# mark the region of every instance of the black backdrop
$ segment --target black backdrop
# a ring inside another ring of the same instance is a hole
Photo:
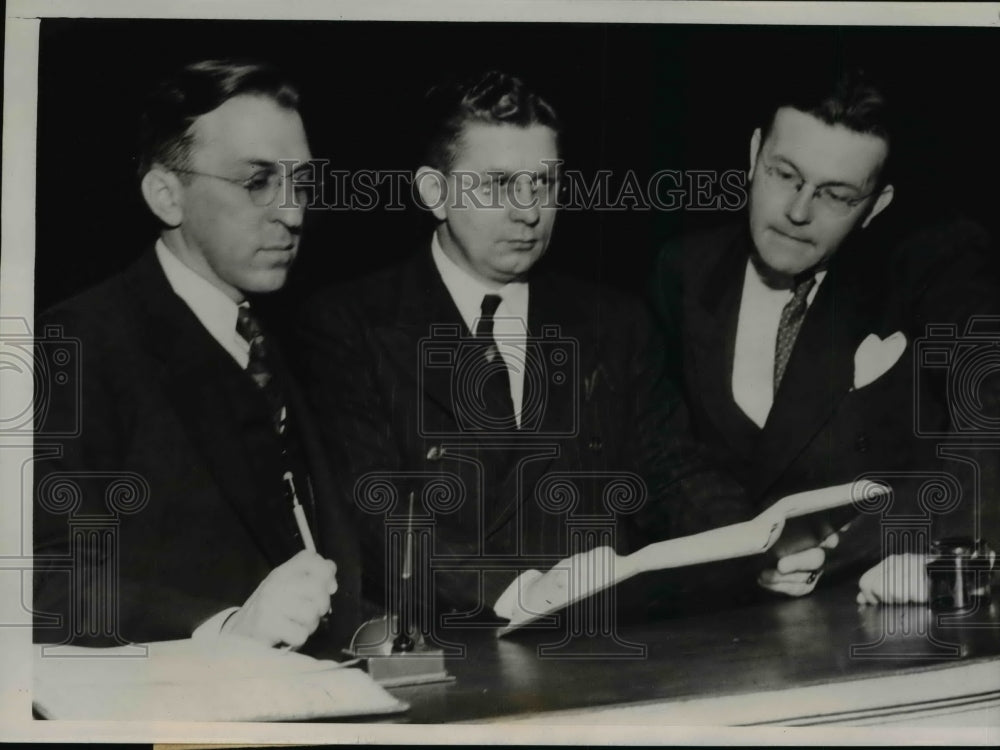
[[[520,75],[556,105],[568,127],[564,143],[567,166],[584,174],[607,168],[619,179],[629,169],[646,178],[658,169],[721,171],[746,168],[749,138],[768,85],[830,66],[863,65],[884,79],[905,124],[894,148],[897,203],[872,229],[886,237],[941,215],[960,212],[983,223],[997,236],[1000,119],[994,105],[1000,46],[995,30],[956,28],[845,28],[390,22],[287,22],[48,19],[41,21],[38,114],[36,305],[40,310],[103,279],[135,258],[156,234],[139,195],[132,160],[139,95],[158,75],[183,63],[210,57],[257,57],[277,63],[298,82],[304,98],[303,112],[313,151],[337,169],[415,169],[413,112],[425,88],[442,78],[473,69],[499,68]],[[679,231],[733,219],[731,212],[685,210],[563,211],[545,263],[561,270],[641,292],[656,246]],[[269,303],[284,311],[318,286],[350,279],[398,260],[428,237],[427,215],[415,208],[390,211],[378,207],[369,211],[311,211],[300,258],[288,288]]]

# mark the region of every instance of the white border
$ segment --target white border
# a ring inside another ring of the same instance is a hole
[[[236,18],[282,20],[412,20],[538,22],[631,23],[726,24],[776,24],[906,26],[1000,26],[1000,3],[948,2],[724,2],[716,0],[496,0],[487,3],[472,0],[286,0],[174,0],[170,2],[144,2],[140,0],[8,0],[7,18],[75,17],[142,18]]]

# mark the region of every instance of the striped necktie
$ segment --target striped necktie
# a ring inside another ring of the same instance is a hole
[[[790,357],[794,344],[808,307],[808,295],[816,283],[815,276],[801,281],[794,287],[792,299],[786,304],[781,313],[778,329],[775,352],[773,391],[777,393]]]
[[[285,432],[285,407],[283,394],[268,360],[267,343],[259,322],[250,310],[249,305],[239,305],[236,327],[236,331],[249,345],[249,360],[246,370],[266,398],[275,428],[279,435]]]

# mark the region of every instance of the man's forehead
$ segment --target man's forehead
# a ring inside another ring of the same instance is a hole
[[[215,109],[198,118],[190,128],[195,141],[194,155],[200,154],[209,159],[241,164],[274,163],[283,160],[296,160],[307,161],[311,158],[302,121],[296,110],[283,107],[268,97],[243,95],[231,98]]]
[[[841,182],[861,185],[875,180],[888,152],[888,143],[879,136],[854,131],[843,125],[830,125],[810,114],[788,107],[777,110],[764,148],[769,155],[789,161],[809,179],[818,182]]]
[[[540,124],[524,126],[501,124],[470,123],[465,126],[458,141],[453,169],[516,171],[522,169],[537,170],[558,159],[558,148],[556,132],[551,128]]]

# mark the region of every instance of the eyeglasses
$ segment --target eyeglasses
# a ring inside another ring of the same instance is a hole
[[[868,193],[860,196],[843,194],[838,187],[820,186],[813,189],[811,199],[819,209],[833,216],[842,217],[848,215],[851,211],[875,192]],[[798,194],[808,182],[797,171],[790,167],[763,163],[764,172],[771,185],[788,196]]]
[[[246,190],[254,206],[263,207],[272,205],[285,181],[284,173],[276,167],[272,167],[259,170],[246,179],[233,178],[189,169],[173,168],[173,172],[211,178],[224,181]],[[318,180],[306,178],[306,169],[291,173],[290,183],[295,196],[293,207],[308,206],[312,192],[318,185]]]
[[[551,207],[550,199],[559,195],[563,188],[557,172],[539,173],[520,172],[513,175],[501,172],[489,172],[482,174],[475,172],[453,171],[449,173],[456,178],[463,191],[469,189],[482,199],[484,205],[499,207],[497,201],[504,199],[516,207],[531,208],[537,205],[544,207]]]

